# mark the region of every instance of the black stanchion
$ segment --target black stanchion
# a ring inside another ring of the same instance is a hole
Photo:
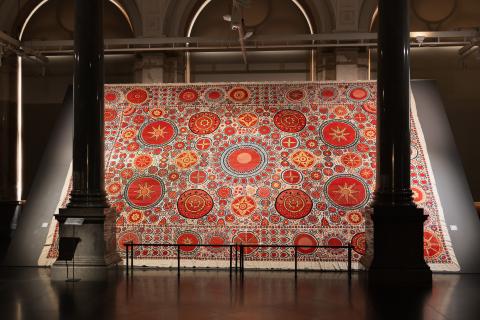
[[[134,263],[133,265],[134,253],[134,246],[132,242],[130,246],[131,247],[130,252],[130,263],[131,261],[130,270],[130,271],[133,276],[133,269]]]
[[[180,273],[180,247],[181,246],[177,245],[177,272],[179,276]]]
[[[232,245],[230,245],[229,248],[229,266],[230,278],[232,275]]]
[[[347,251],[348,249],[348,277],[349,281],[351,280],[352,270],[351,259],[352,261],[352,246],[350,242],[348,245]]]
[[[126,273],[127,277],[129,273],[129,269],[128,256],[129,258],[128,244],[125,244],[125,257],[126,269]]]
[[[295,269],[295,277],[297,277],[297,246],[295,246],[294,249],[294,253]]]

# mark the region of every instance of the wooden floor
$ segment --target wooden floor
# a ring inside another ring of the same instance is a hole
[[[243,280],[224,271],[183,271],[178,278],[176,271],[160,270],[136,271],[133,277],[127,279],[121,270],[113,271],[107,283],[81,282],[76,283],[50,282],[49,269],[25,268],[0,269],[0,319],[90,319],[179,319],[183,320],[220,319],[278,320],[287,319],[400,319],[404,320],[433,319],[475,320],[480,319],[480,275],[434,275],[433,289],[426,291],[415,289],[392,289],[376,292],[369,291],[361,274],[354,274],[352,281],[348,282],[347,273],[332,273],[300,272],[296,280],[293,272],[247,271]]]

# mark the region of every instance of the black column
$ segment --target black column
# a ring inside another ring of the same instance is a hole
[[[73,154],[73,186],[68,207],[108,207],[104,187],[104,126],[103,122],[104,104],[103,100],[104,94],[103,33],[103,8],[104,2],[100,0],[75,0],[75,63],[74,86],[74,131]]]
[[[410,188],[410,82],[409,59],[409,0],[379,0],[378,65],[377,100],[377,172],[375,197],[368,215],[373,224],[373,231],[367,226],[367,247],[373,250],[373,256],[369,266],[369,282],[376,285],[397,285],[416,284],[431,285],[431,272],[423,257],[423,224],[426,218],[422,209],[416,207],[412,199],[412,192]]]
[[[410,98],[409,93],[410,78],[409,59],[409,45],[408,0],[379,0],[378,62],[377,103],[377,169],[376,190],[374,206],[390,206],[394,205],[407,206],[413,206],[412,193],[410,186],[410,132],[409,109]]]

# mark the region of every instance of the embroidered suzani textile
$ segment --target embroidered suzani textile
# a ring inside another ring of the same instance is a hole
[[[224,83],[220,84],[110,85],[105,88],[106,189],[110,203],[117,211],[117,241],[120,254],[124,254],[124,242],[131,241],[138,243],[223,244],[238,243],[288,245],[353,245],[354,267],[365,252],[365,219],[363,210],[371,201],[375,183],[376,87],[375,82],[332,83]],[[425,224],[424,256],[433,270],[457,270],[458,266],[447,233],[421,130],[413,105],[411,117],[411,132],[412,188],[416,204],[424,208],[429,217]],[[299,268],[346,269],[347,253],[345,249],[327,249],[301,248],[297,252]],[[227,267],[229,256],[228,247],[180,247],[183,266],[211,267]],[[293,268],[293,249],[269,248],[247,248],[245,266],[260,268]],[[164,247],[135,247],[135,264],[154,266],[176,266],[176,249]]]

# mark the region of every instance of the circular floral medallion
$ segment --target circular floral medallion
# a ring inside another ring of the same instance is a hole
[[[119,95],[116,91],[112,90],[106,90],[104,94],[104,101],[108,104],[110,104],[117,103],[119,99]]]
[[[334,236],[328,236],[326,237],[327,239],[325,244],[328,246],[336,247],[343,246],[343,242],[340,238],[340,237],[336,235]],[[337,255],[344,254],[345,252],[345,250],[341,248],[329,248],[328,251],[330,254]]]
[[[231,89],[230,89],[228,93],[228,97],[231,101],[239,103],[247,103],[250,97],[250,91],[247,89],[243,87],[235,87]]]
[[[185,103],[191,103],[197,100],[198,96],[198,94],[196,90],[189,88],[190,89],[185,89],[180,92],[179,97],[180,100]]]
[[[433,259],[440,255],[443,251],[441,242],[440,241],[433,231],[427,230],[425,231],[424,232],[424,257],[431,259]]]
[[[128,232],[121,234],[118,238],[117,244],[118,242],[118,248],[119,248],[121,252],[125,252],[125,244],[128,243],[140,243],[140,239],[138,235],[136,233],[132,232]]]
[[[347,98],[352,101],[357,102],[362,102],[366,100],[370,97],[370,92],[364,87],[353,87],[347,91]]]
[[[286,183],[291,184],[298,184],[302,182],[303,178],[301,173],[296,170],[290,169],[282,172],[282,178]]]
[[[247,216],[254,212],[257,206],[255,201],[252,197],[248,196],[240,196],[242,197],[235,198],[232,203],[231,206],[232,212],[238,216],[242,217]]]
[[[241,126],[248,128],[255,126],[258,122],[258,116],[253,113],[247,112],[249,113],[244,113],[238,116],[238,121]]]
[[[224,102],[226,94],[224,90],[221,88],[210,88],[205,91],[204,96],[204,100],[209,103],[211,104],[220,103]]]
[[[240,232],[234,237],[232,241],[234,244],[253,245],[258,245],[259,242],[257,237],[251,232]],[[244,247],[244,254],[246,255],[250,254],[258,249],[258,247],[253,246],[251,247]]]
[[[219,127],[220,123],[220,118],[215,113],[209,112],[202,112],[195,114],[190,118],[189,122],[189,126],[190,130],[196,134],[209,134],[215,131]]]
[[[328,180],[324,188],[328,200],[336,206],[345,209],[357,209],[363,207],[368,202],[369,196],[368,188],[365,182],[352,175],[337,175]]]
[[[310,151],[306,150],[298,150],[294,152],[293,152],[291,156],[291,161],[301,169],[306,169],[310,168],[315,165],[316,161],[316,157]]]
[[[338,120],[334,120],[325,122],[320,128],[320,138],[329,146],[335,148],[347,148],[356,144],[359,139],[359,135],[356,128],[350,123],[346,121]]]
[[[193,253],[197,248],[197,246],[200,242],[200,236],[196,233],[192,231],[185,231],[179,235],[176,241],[177,244],[182,245],[178,248],[184,253]]]
[[[352,225],[358,225],[362,223],[363,223],[364,219],[362,214],[360,212],[356,211],[352,211],[347,214],[347,221]]]
[[[296,148],[299,144],[299,142],[297,138],[292,136],[290,136],[283,138],[281,141],[282,146],[286,148]]]
[[[371,101],[363,104],[362,108],[367,112],[372,114],[376,114],[377,110],[376,103],[372,101]]]
[[[268,163],[267,157],[267,153],[264,148],[256,144],[250,143],[241,143],[230,146],[222,154],[220,160],[222,168],[225,172],[232,176],[239,177],[248,177],[256,175],[265,169]]]
[[[346,153],[342,155],[340,159],[342,164],[347,167],[350,168],[357,168],[361,166],[362,164],[362,157],[359,155],[355,153]]]
[[[226,248],[221,246],[226,245],[226,241],[223,234],[213,233],[215,234],[212,234],[208,237],[207,242],[209,245],[213,245],[215,247],[207,247],[209,251],[214,252],[216,253],[221,252],[226,250]]]
[[[193,189],[185,192],[181,194],[178,200],[177,204],[178,212],[183,216],[189,219],[197,219],[203,217],[211,211],[213,207],[213,200],[209,194],[206,191],[198,189]]]
[[[358,233],[352,237],[351,241],[352,247],[353,245],[353,250],[361,255],[364,255],[366,251],[366,243],[365,232],[360,232],[362,233]]]
[[[104,115],[104,121],[113,121],[117,116],[117,111],[115,109],[111,108],[105,108]]]
[[[294,103],[298,102],[302,102],[306,97],[306,93],[305,90],[301,89],[292,89],[288,91],[287,91],[285,95],[285,98],[290,102],[294,102]]]
[[[143,214],[141,211],[137,210],[132,210],[128,215],[127,222],[135,224],[141,222],[143,218]]]
[[[129,205],[133,207],[138,209],[142,209],[151,208],[158,204],[162,199],[165,192],[165,188],[163,182],[157,178],[153,176],[139,176],[129,181],[125,187],[124,192],[124,196]]]
[[[164,111],[162,109],[158,108],[152,108],[149,112],[150,116],[156,119],[160,118],[164,113]]]
[[[287,110],[282,110],[275,114],[274,119],[274,123],[276,127],[282,131],[290,133],[295,133],[301,131],[305,127],[306,123],[306,118],[303,113],[295,110],[285,109]]]
[[[177,128],[171,121],[164,119],[143,124],[140,129],[138,138],[140,142],[147,146],[158,146],[167,144],[171,142],[176,136],[178,132]]]
[[[201,151],[206,150],[210,148],[212,144],[212,141],[208,138],[202,138],[198,140],[197,140],[195,144],[196,149]]]
[[[196,170],[192,172],[189,177],[191,183],[200,184],[206,181],[207,177],[207,175],[205,172],[205,171],[200,170]]]
[[[152,164],[153,160],[152,156],[151,156],[147,154],[139,154],[134,160],[134,164],[136,168],[140,169],[144,169],[148,167]]]
[[[337,88],[333,87],[324,87],[320,89],[320,100],[325,101],[331,101],[337,98],[338,94],[338,92]]]
[[[126,95],[126,97],[127,101],[133,104],[140,104],[144,103],[147,99],[148,97],[148,93],[146,90],[138,88],[137,88],[129,91]]]
[[[299,219],[304,217],[308,215],[313,207],[313,203],[310,197],[304,192],[300,190],[296,189],[288,189],[281,192],[277,197],[275,203],[275,208],[278,213],[284,217],[288,219]]]
[[[294,242],[294,244],[298,246],[302,245],[307,247],[298,247],[297,251],[303,254],[311,254],[316,251],[316,248],[307,246],[317,246],[318,242],[315,237],[307,233],[300,233],[295,237]]]

